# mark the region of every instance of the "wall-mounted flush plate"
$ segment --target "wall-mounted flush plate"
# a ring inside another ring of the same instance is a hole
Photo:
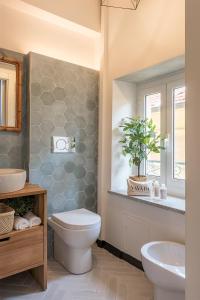
[[[65,137],[53,136],[52,141],[52,152],[56,153],[60,153],[75,152],[75,138],[73,137]]]

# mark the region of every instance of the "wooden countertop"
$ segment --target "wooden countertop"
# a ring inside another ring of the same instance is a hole
[[[0,193],[0,200],[3,200],[11,198],[22,197],[34,195],[45,194],[48,192],[46,190],[42,188],[38,185],[27,183],[26,183],[24,188],[18,191],[13,192],[9,193]]]

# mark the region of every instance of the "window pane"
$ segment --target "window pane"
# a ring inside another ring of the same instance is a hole
[[[173,124],[174,124],[173,133],[174,142],[173,153],[174,160],[173,163],[173,177],[176,179],[185,179],[185,87],[178,87],[180,88],[175,88],[173,91],[173,113],[174,117]]]
[[[159,93],[153,93],[155,94],[146,95],[145,98],[145,117],[149,119],[152,119],[154,123],[156,126],[156,130],[157,134],[160,134],[160,125],[161,105],[161,94]],[[160,176],[160,154],[153,153],[151,154],[150,154],[147,161],[146,162],[146,175]]]

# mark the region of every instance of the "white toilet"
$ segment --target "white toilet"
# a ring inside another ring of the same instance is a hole
[[[156,241],[144,245],[141,250],[142,258],[142,263],[146,274],[149,279],[154,285],[154,300],[185,300],[185,246],[181,244],[172,242],[164,241]]]
[[[101,226],[101,217],[97,214],[90,211],[82,208],[76,210],[65,212],[53,214],[48,220],[48,224],[54,229],[54,256],[56,260],[60,263],[70,272],[74,274],[80,274],[85,273],[91,270],[92,266],[92,253],[91,248],[92,244],[96,241],[99,235]]]

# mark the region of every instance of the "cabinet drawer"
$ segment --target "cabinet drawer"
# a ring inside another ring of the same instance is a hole
[[[0,236],[0,278],[8,276],[43,264],[44,257],[43,248],[43,226],[40,226],[23,231],[18,231],[5,235],[5,239],[3,236]]]

